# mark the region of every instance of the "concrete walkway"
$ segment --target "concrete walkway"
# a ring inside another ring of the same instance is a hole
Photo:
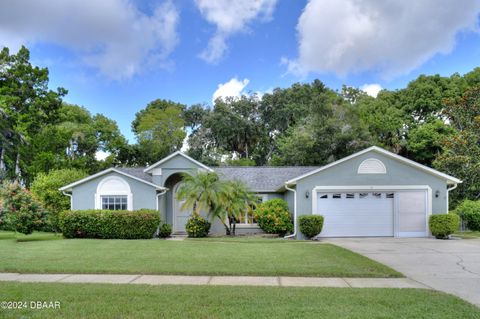
[[[389,266],[415,281],[431,288],[455,295],[480,307],[480,240],[476,239],[462,240],[438,240],[430,238],[336,238],[336,239],[323,240],[348,249]]]
[[[70,283],[99,283],[122,284],[176,285],[222,285],[245,286],[307,287],[333,287],[346,288],[350,287],[359,288],[414,288],[429,289],[426,286],[407,278],[330,278],[308,277],[264,277],[242,276],[181,276],[159,275],[134,275],[94,274],[29,274],[7,273],[0,273],[0,281],[27,282],[47,282]]]

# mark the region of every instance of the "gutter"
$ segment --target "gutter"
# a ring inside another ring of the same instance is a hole
[[[69,194],[64,191],[62,191],[62,194],[69,197],[70,199],[70,210],[74,209],[73,208],[73,199],[72,194]]]
[[[446,205],[447,210],[446,211],[448,215],[449,212],[449,192],[452,190],[456,189],[458,185],[458,183],[455,183],[453,187],[449,188],[447,188],[447,192]]]
[[[159,196],[163,195],[169,190],[166,188],[164,189],[160,192],[161,193],[156,194],[156,210],[159,211]]]
[[[286,236],[284,236],[284,239],[295,237],[297,233],[297,195],[296,190],[288,187],[287,183],[285,183],[285,189],[286,189],[293,192],[294,194],[294,220],[293,222],[294,226],[294,230],[293,234]]]

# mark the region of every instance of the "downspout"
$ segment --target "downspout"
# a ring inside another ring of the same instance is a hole
[[[296,189],[289,188],[287,184],[285,184],[285,189],[286,189],[293,192],[294,194],[294,218],[293,222],[294,226],[294,230],[293,234],[284,237],[284,239],[286,239],[291,238],[296,236],[297,222],[297,196]]]
[[[169,189],[165,188],[160,193],[156,194],[156,209],[160,216],[159,205],[159,197],[165,194],[168,190]],[[159,236],[160,229],[160,225],[159,224],[155,233],[155,237]]]
[[[62,194],[69,197],[70,199],[70,210],[73,210],[73,199],[72,194],[69,194],[64,191],[62,191]]]
[[[446,205],[446,212],[448,215],[449,209],[449,192],[452,190],[456,189],[458,185],[456,182],[453,187],[449,188],[447,188],[447,192]]]

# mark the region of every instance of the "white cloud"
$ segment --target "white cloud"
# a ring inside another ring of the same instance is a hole
[[[297,59],[288,61],[289,72],[300,74],[306,74],[310,72],[331,72],[341,76],[355,72],[376,71],[386,78],[408,73],[438,53],[447,54],[454,48],[456,35],[462,31],[469,31],[477,29],[477,20],[480,9],[480,0],[428,0],[416,1],[394,0],[385,1],[369,0],[310,0],[299,19],[297,27],[299,47],[299,55]]]
[[[218,63],[224,55],[228,48],[225,41],[233,34],[244,31],[248,28],[249,23],[256,19],[266,21],[270,20],[277,0],[195,0],[196,5],[205,19],[216,26],[216,31],[212,38],[210,39],[206,49],[200,53],[200,57],[208,63]]]
[[[378,84],[366,84],[359,88],[363,91],[368,95],[373,97],[377,97],[378,93],[382,90],[382,87]]]
[[[223,99],[229,97],[239,97],[246,94],[246,92],[244,92],[244,88],[249,84],[249,80],[245,78],[242,82],[235,77],[226,82],[222,84],[219,84],[217,90],[213,93],[212,100],[212,105],[217,98],[221,98]]]
[[[142,67],[146,65],[150,67],[165,67],[169,64],[168,57],[178,42],[176,28],[179,18],[177,10],[170,1],[164,2],[155,8],[151,15],[147,15],[138,10],[129,0],[72,0],[68,1],[60,0],[7,0],[2,3],[0,11],[0,46],[6,46],[15,52],[23,44],[30,46],[40,43],[52,43],[72,50],[79,55],[82,62],[97,69],[104,75],[112,79],[118,80],[131,77],[141,71]]]

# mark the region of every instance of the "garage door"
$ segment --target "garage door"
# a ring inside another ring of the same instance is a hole
[[[394,236],[394,220],[393,215],[394,199],[395,193],[391,192],[370,192],[328,193],[318,193],[316,214],[324,215],[324,225],[320,237],[341,237],[364,236]]]

